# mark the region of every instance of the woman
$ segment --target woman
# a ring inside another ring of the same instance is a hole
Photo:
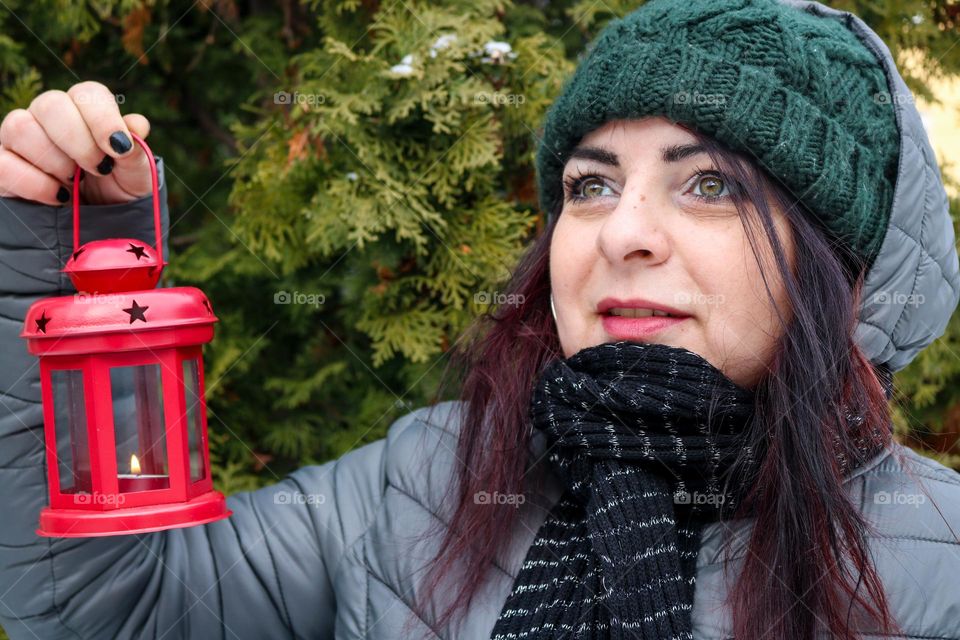
[[[884,44],[855,16],[797,0],[654,0],[603,30],[548,115],[537,159],[540,196],[549,223],[515,271],[508,289],[520,302],[485,317],[448,370],[463,369],[461,400],[419,409],[392,424],[387,437],[323,465],[303,468],[274,486],[228,498],[234,516],[223,522],[138,536],[62,541],[37,540],[32,531],[45,495],[36,374],[15,333],[31,299],[64,287],[53,275],[65,256],[69,209],[55,200],[73,161],[85,169],[89,201],[120,203],[87,207],[105,236],[115,224],[133,224],[149,240],[147,206],[146,185],[134,182],[141,156],[125,140],[129,128],[146,135],[142,118],[87,107],[106,87],[86,84],[41,99],[1,129],[2,252],[6,354],[2,424],[2,623],[12,637],[663,638],[960,638],[960,601],[952,587],[960,568],[954,532],[960,523],[960,475],[893,442],[887,410],[891,375],[942,334],[960,295],[960,271],[940,173],[910,97]]]

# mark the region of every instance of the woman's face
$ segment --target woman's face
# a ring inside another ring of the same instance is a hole
[[[550,273],[559,337],[565,358],[586,347],[619,340],[660,343],[685,348],[702,356],[736,383],[751,389],[765,372],[781,327],[769,298],[757,262],[736,209],[728,194],[731,188],[706,153],[686,148],[698,142],[692,134],[663,117],[610,121],[583,138],[563,170],[565,202],[555,228],[550,251]],[[789,305],[769,243],[762,231],[758,238],[770,289],[785,319],[789,319]],[[771,213],[789,265],[793,265],[793,243],[784,212],[773,206]],[[612,304],[616,308],[635,307],[620,313],[645,315],[658,305],[670,309],[677,318],[613,316],[607,307]]]

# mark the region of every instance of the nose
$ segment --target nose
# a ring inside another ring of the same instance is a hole
[[[670,249],[668,236],[663,231],[665,205],[648,195],[652,192],[651,188],[641,183],[632,186],[628,184],[624,190],[615,208],[605,219],[597,237],[598,249],[611,264],[628,266],[635,263],[656,264],[667,259]]]

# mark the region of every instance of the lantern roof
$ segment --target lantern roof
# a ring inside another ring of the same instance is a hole
[[[150,289],[156,286],[165,263],[159,260],[156,250],[149,244],[137,239],[125,238],[115,238],[90,241],[81,246],[69,256],[63,270],[71,279],[77,291],[88,293],[105,293],[144,289]]]
[[[212,324],[218,321],[205,294],[195,287],[170,287],[155,289],[91,294],[80,292],[73,295],[39,299],[28,309],[20,336],[27,339],[84,336],[121,332],[126,333]]]
[[[155,288],[164,264],[153,247],[143,241],[127,238],[88,241],[71,254],[62,270],[69,275],[77,290],[76,294],[37,300],[27,311],[21,338],[32,339],[90,337],[104,334],[131,333],[211,324],[217,321],[208,299],[199,289],[192,287]]]

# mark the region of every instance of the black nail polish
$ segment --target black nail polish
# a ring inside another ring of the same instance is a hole
[[[70,198],[70,193],[65,187],[61,186],[58,191],[56,197],[58,201],[62,203],[66,203]]]
[[[120,154],[124,154],[132,148],[132,143],[129,137],[122,131],[117,131],[112,133],[109,139],[110,144],[113,150]]]
[[[114,165],[114,161],[112,157],[108,155],[97,165],[98,172],[102,175],[108,175],[112,170]]]

